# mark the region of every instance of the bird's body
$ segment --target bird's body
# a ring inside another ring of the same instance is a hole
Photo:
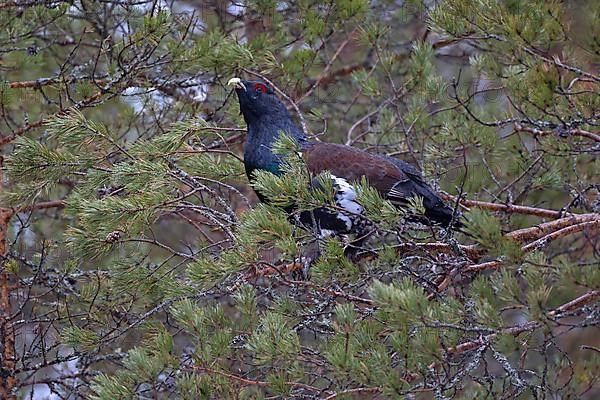
[[[300,220],[309,225],[317,224],[322,233],[356,233],[358,217],[363,211],[363,207],[356,201],[356,194],[351,184],[365,178],[370,185],[378,190],[383,197],[398,205],[407,204],[409,197],[422,196],[426,217],[434,223],[449,226],[453,219],[453,210],[444,204],[440,198],[424,180],[418,170],[409,164],[393,158],[364,151],[350,146],[321,142],[309,142],[304,134],[292,120],[286,108],[268,86],[262,82],[243,81],[235,77],[229,82],[236,85],[236,90],[240,103],[240,108],[248,127],[244,156],[245,169],[250,181],[254,180],[253,171],[260,170],[281,174],[280,166],[282,162],[279,156],[273,153],[273,146],[283,132],[296,140],[300,146],[303,159],[312,175],[317,176],[327,171],[331,174],[335,193],[335,199],[340,211],[334,212],[324,208],[300,214]],[[258,193],[262,201],[268,200]]]

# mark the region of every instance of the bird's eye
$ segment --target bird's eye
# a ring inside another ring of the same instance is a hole
[[[261,83],[256,83],[254,87],[255,91],[259,93],[263,93],[267,92],[267,89],[265,85]]]

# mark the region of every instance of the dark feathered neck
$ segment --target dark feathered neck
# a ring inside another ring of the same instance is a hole
[[[304,134],[300,129],[292,120],[286,109],[282,112],[262,115],[256,118],[245,118],[248,126],[248,131],[245,146],[244,157],[244,161],[247,174],[251,179],[253,170],[264,170],[278,174],[280,173],[279,166],[281,162],[279,156],[273,154],[273,145],[279,138],[282,132],[292,137],[302,144],[306,141]]]

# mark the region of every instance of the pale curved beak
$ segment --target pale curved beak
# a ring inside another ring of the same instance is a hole
[[[233,85],[235,89],[244,89],[245,91],[247,90],[244,84],[241,79],[237,77],[232,77],[227,83],[228,87],[229,86]]]

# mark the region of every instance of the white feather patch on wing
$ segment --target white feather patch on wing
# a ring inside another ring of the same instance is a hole
[[[404,179],[406,180],[399,181],[395,183],[393,187],[389,190],[388,195],[390,197],[395,197],[400,199],[404,199],[407,197],[405,193],[398,189],[397,188],[398,185],[409,181],[409,179]]]
[[[357,194],[353,187],[343,178],[332,175],[333,185],[335,192],[335,200],[337,205],[351,214],[357,215],[363,213],[363,208],[357,201],[356,203]],[[338,213],[337,217],[345,223],[349,231],[352,227],[353,223],[349,215],[345,215],[344,213]]]
[[[319,234],[319,238],[322,239],[333,237],[336,235],[336,232],[332,230],[325,229],[321,229]]]

